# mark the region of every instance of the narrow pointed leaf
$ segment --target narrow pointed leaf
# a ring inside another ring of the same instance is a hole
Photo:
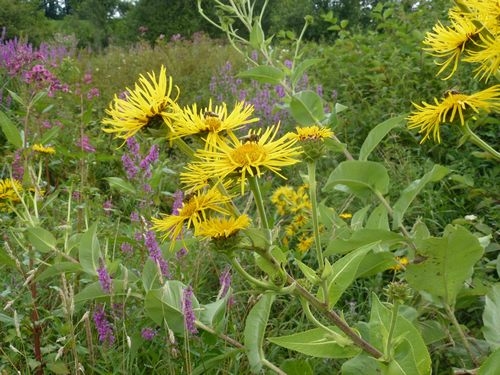
[[[101,255],[100,246],[97,236],[97,223],[94,223],[86,232],[81,235],[81,240],[79,250],[79,260],[82,267],[83,271],[91,275],[97,275],[97,269],[99,266],[99,259]]]
[[[274,67],[261,65],[240,73],[236,76],[243,78],[253,79],[259,82],[263,83],[276,84],[274,85],[280,84],[285,77],[285,73],[281,69]]]
[[[258,374],[261,371],[265,357],[262,346],[263,346],[265,331],[269,317],[270,310],[275,297],[274,294],[267,293],[262,295],[259,301],[253,306],[246,319],[244,333],[244,342],[252,373]]]
[[[22,138],[19,131],[15,125],[6,114],[0,111],[0,127],[6,138],[8,142],[18,149],[22,148]]]
[[[291,79],[291,83],[293,87],[297,84],[297,83],[303,76],[307,69],[323,61],[324,60],[319,58],[315,58],[313,59],[307,59],[303,61],[297,65],[292,73]]]
[[[395,229],[402,225],[402,221],[405,213],[411,203],[421,191],[428,183],[438,181],[445,177],[451,171],[447,168],[439,165],[434,165],[431,171],[428,172],[421,178],[412,182],[409,186],[404,189],[399,198],[393,207],[394,212],[393,219],[393,229]]]
[[[106,179],[110,185],[111,188],[114,188],[123,193],[131,194],[135,194],[136,192],[136,188],[129,182],[124,180],[124,179],[117,177],[107,177]]]
[[[499,368],[500,370],[500,348],[499,348],[489,355],[489,356],[483,363],[480,367],[477,372],[477,375],[497,375],[498,371]]]
[[[282,347],[289,349],[311,356],[321,358],[351,358],[359,353],[360,349],[353,344],[351,340],[347,337],[336,327],[329,327],[334,333],[334,334],[322,328],[318,328],[286,336],[268,338],[269,341]]]
[[[393,129],[397,127],[401,127],[403,122],[404,118],[403,116],[393,118],[389,119],[379,124],[372,129],[363,143],[360,150],[358,159],[362,161],[366,161],[368,157],[371,153],[387,134]]]
[[[387,367],[383,373],[388,374],[398,374],[411,375],[416,374],[427,375],[431,373],[431,361],[429,353],[425,344],[417,328],[399,312],[396,319],[389,353],[383,353],[391,359]],[[385,351],[391,325],[392,317],[392,306],[386,306],[380,302],[376,295],[372,293],[372,308],[369,325],[370,329],[370,337],[373,339],[371,343],[381,350]]]
[[[374,242],[351,252],[335,262],[332,266],[332,270],[331,275],[326,279],[328,294],[328,305],[330,308],[334,306],[346,289],[350,286],[357,276],[359,266],[368,252],[374,246],[379,242]],[[318,291],[318,297],[320,300],[324,300],[323,288]]]

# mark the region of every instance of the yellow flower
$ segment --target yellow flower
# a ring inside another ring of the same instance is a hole
[[[441,65],[438,75],[442,73],[448,66],[452,65],[451,73],[445,79],[450,78],[456,70],[460,56],[464,51],[468,43],[474,40],[479,31],[474,22],[466,17],[460,16],[459,13],[450,11],[450,16],[452,23],[451,27],[445,26],[440,22],[433,27],[433,32],[428,33],[423,43],[428,46],[425,50],[429,51],[431,55],[446,59],[436,64]]]
[[[338,216],[343,219],[348,219],[352,218],[352,214],[350,213],[342,213]]]
[[[492,74],[498,72],[500,65],[500,38],[498,37],[486,36],[480,35],[481,42],[477,44],[477,50],[470,50],[467,57],[462,60],[472,63],[478,63],[479,67],[476,70],[476,75],[480,80],[484,79],[487,81]]]
[[[185,172],[181,173],[181,182],[195,189],[197,185],[205,184],[205,179],[207,175],[216,180],[223,180],[227,178],[238,178],[241,186],[241,193],[244,194],[246,178],[250,176],[260,177],[265,170],[269,170],[283,178],[286,178],[280,174],[281,167],[292,165],[299,161],[294,158],[300,154],[299,148],[293,146],[296,141],[285,136],[275,140],[280,125],[268,128],[256,141],[243,141],[230,132],[228,142],[218,143],[213,150],[198,150],[195,156],[198,160],[188,165]],[[198,177],[198,170],[205,170],[205,175]]]
[[[309,250],[314,243],[314,237],[312,236],[308,236],[304,235],[300,237],[297,247],[300,252],[304,253]]]
[[[32,146],[32,150],[36,152],[50,154],[55,154],[56,152],[54,148],[55,147],[48,146],[44,146],[41,144],[35,144]]]
[[[405,269],[407,268],[405,267],[409,264],[409,260],[406,256],[400,257],[397,256],[395,259],[397,263],[389,268],[390,269],[394,271],[399,271]]]
[[[439,143],[441,142],[440,133],[440,125],[446,123],[452,123],[458,115],[462,126],[464,125],[466,116],[477,113],[481,110],[488,112],[500,110],[500,85],[496,85],[482,91],[469,95],[448,91],[440,103],[435,97],[435,104],[429,104],[423,101],[422,105],[412,104],[416,107],[416,111],[410,114],[408,118],[408,129],[420,128],[419,133],[424,133],[421,143],[431,137]]]
[[[330,129],[314,125],[313,126],[303,127],[296,127],[296,133],[289,133],[289,136],[299,141],[318,140],[323,140],[327,138],[331,138],[334,133]]]
[[[224,102],[219,106],[212,107],[212,101],[210,100],[209,105],[199,112],[195,103],[191,108],[185,107],[182,111],[177,105],[172,118],[172,132],[169,138],[173,139],[198,134],[205,137],[205,149],[213,149],[218,142],[224,141],[227,133],[240,128],[245,125],[258,121],[258,118],[251,118],[254,108],[252,105],[241,102],[236,103],[234,108],[228,115],[227,106]]]
[[[157,80],[155,72],[147,73],[147,77],[140,75],[138,83],[136,83],[134,89],[127,88],[127,94],[125,99],[118,98],[116,95],[106,112],[109,117],[105,118],[102,123],[109,126],[102,129],[108,133],[116,133],[116,137],[125,140],[135,135],[138,131],[147,126],[157,119],[161,119],[165,124],[169,125],[170,121],[170,108],[177,99],[178,95],[175,99],[170,96],[172,92],[172,77],[167,78],[165,66],[162,66]]]
[[[217,239],[226,238],[230,237],[234,235],[239,231],[247,228],[250,224],[250,218],[244,214],[236,218],[232,217],[227,218],[219,217],[210,218],[206,221],[202,222],[199,226],[198,235],[208,238]]]
[[[164,232],[161,239],[165,240],[169,238],[173,241],[181,237],[182,231],[185,224],[187,228],[193,227],[195,235],[197,235],[200,223],[207,220],[207,212],[217,212],[225,215],[229,215],[229,211],[225,208],[221,206],[230,201],[230,197],[222,195],[215,186],[206,192],[198,192],[188,199],[179,210],[177,215],[165,215],[161,218],[152,218],[152,229],[159,232]]]
[[[11,204],[20,202],[20,198],[19,196],[23,190],[21,182],[15,179],[10,178],[8,179],[0,179],[0,211],[9,211],[9,205]]]

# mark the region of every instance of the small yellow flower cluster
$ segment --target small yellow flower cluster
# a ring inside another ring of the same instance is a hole
[[[35,144],[32,146],[32,150],[39,153],[48,154],[55,154],[56,152],[54,147],[50,146],[44,146],[41,144]]]
[[[399,257],[398,255],[395,259],[397,263],[389,268],[389,269],[394,271],[395,272],[400,271],[406,269],[406,267],[409,263],[409,259],[405,256]]]
[[[289,248],[296,247],[302,254],[310,249],[314,242],[314,237],[312,232],[310,219],[311,215],[311,203],[307,191],[309,186],[303,185],[296,190],[289,186],[283,186],[276,189],[271,197],[271,201],[274,205],[278,214],[282,217],[281,221],[284,226],[284,231],[285,235],[282,239],[282,243]]]
[[[20,194],[22,193],[23,189],[21,182],[15,179],[10,178],[8,179],[0,179],[0,211],[10,211],[10,205],[20,202]]]
[[[451,67],[450,72],[445,79],[450,78],[457,70],[459,61],[476,64],[476,79],[488,81],[490,77],[498,74],[500,66],[500,25],[497,21],[500,17],[500,3],[496,1],[470,0],[455,0],[456,6],[449,10],[450,26],[443,26],[442,22],[434,26],[433,31],[428,33],[424,42],[426,51],[442,60],[436,63],[442,67],[438,70],[438,75],[444,72],[447,68]],[[467,127],[467,121],[480,112],[487,113],[500,111],[500,85],[495,85],[484,90],[471,94],[466,94],[453,89],[444,93],[440,99],[434,98],[434,103],[423,102],[422,105],[414,103],[415,109],[408,118],[408,129],[418,129],[423,136],[421,143],[431,138],[437,143],[441,143],[440,126],[449,123],[459,122],[462,128]]]

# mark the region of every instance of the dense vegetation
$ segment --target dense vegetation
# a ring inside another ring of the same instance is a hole
[[[3,163],[0,172],[0,307],[0,373],[69,374],[156,374],[247,373],[260,370],[242,346],[250,346],[246,322],[263,317],[258,309],[269,302],[268,321],[258,328],[274,339],[313,329],[303,304],[277,292],[268,302],[264,287],[279,277],[251,251],[238,253],[238,261],[262,283],[250,284],[225,252],[186,232],[185,241],[164,241],[150,228],[150,219],[175,210],[182,187],[178,176],[189,159],[180,144],[166,139],[162,128],[153,124],[126,142],[102,131],[104,118],[109,117],[110,102],[137,88],[139,76],[165,69],[179,89],[178,103],[182,108],[197,103],[199,109],[226,102],[229,112],[240,99],[253,105],[260,129],[281,122],[280,136],[297,128],[299,114],[279,83],[268,83],[239,73],[269,62],[255,46],[240,46],[250,59],[234,50],[223,32],[200,16],[195,2],[142,0],[133,3],[116,0],[22,1],[0,0],[0,27],[5,27],[0,40],[0,151]],[[367,1],[280,0],[281,6],[270,6],[261,21],[264,35],[274,34],[270,47],[274,63],[285,72],[294,71],[291,62],[316,60],[296,78],[296,92],[313,92],[323,99],[326,123],[341,143],[329,147],[329,153],[317,161],[317,186],[332,186],[333,170],[340,171],[347,154],[362,155],[377,123],[392,127],[369,151],[369,162],[384,164],[391,186],[383,195],[388,205],[398,201],[412,185],[420,188],[404,212],[403,230],[424,244],[448,240],[459,250],[462,238],[473,254],[481,253],[454,297],[451,315],[432,294],[416,288],[401,301],[391,300],[387,285],[406,284],[405,264],[396,262],[408,255],[400,240],[358,237],[358,247],[370,245],[369,254],[349,280],[339,280],[337,288],[343,288],[334,309],[365,338],[374,325],[374,309],[385,315],[385,300],[397,305],[409,332],[421,334],[435,374],[468,373],[483,364],[500,340],[494,330],[500,326],[491,307],[485,319],[485,304],[499,303],[499,165],[494,159],[485,158],[476,145],[464,141],[453,126],[442,126],[442,143],[421,142],[421,136],[403,125],[414,102],[429,101],[452,88],[472,92],[487,87],[466,64],[447,82],[436,76],[435,59],[422,51],[422,40],[438,19],[446,19],[449,1]],[[287,180],[266,173],[261,183],[262,196],[270,198],[280,186],[291,186],[292,205],[286,206],[276,199],[267,206],[271,222],[284,259],[295,260],[286,267],[304,286],[316,279],[307,272],[320,264],[303,234],[311,234],[313,223],[293,227],[300,213],[310,218],[308,187],[311,183],[303,165],[282,169]],[[328,244],[345,245],[362,229],[386,230],[390,234],[389,216],[375,196],[331,189],[319,189],[323,247],[334,268],[348,257]],[[355,374],[361,367],[378,371],[368,357],[337,346],[330,350],[344,355],[311,355],[305,347],[295,348],[265,340],[265,373],[280,372],[270,362],[289,374]],[[189,311],[185,301],[208,310],[194,330],[184,325],[184,312],[169,308],[175,304],[159,291],[163,290]],[[481,137],[498,147],[498,117],[479,117]],[[236,205],[258,221],[257,211],[248,195],[235,198]],[[301,39],[300,57],[294,54],[307,13],[314,18]],[[186,139],[187,147],[200,147],[195,137]],[[217,7],[207,7],[209,18],[217,15]],[[258,242],[263,232],[254,231],[249,237]],[[424,261],[413,253],[412,267]],[[402,333],[393,345],[401,351]],[[19,184],[7,185],[14,178]]]

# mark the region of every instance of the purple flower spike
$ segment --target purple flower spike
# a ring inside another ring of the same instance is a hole
[[[110,346],[114,344],[115,339],[111,325],[107,319],[106,320],[106,316],[103,305],[98,305],[94,313],[93,317],[96,328],[98,332],[99,340],[102,343],[106,344]]]
[[[195,323],[196,318],[194,312],[192,304],[193,292],[192,287],[188,286],[183,292],[182,303],[182,307],[184,316],[184,320],[186,329],[189,333],[194,335],[198,333]]]

